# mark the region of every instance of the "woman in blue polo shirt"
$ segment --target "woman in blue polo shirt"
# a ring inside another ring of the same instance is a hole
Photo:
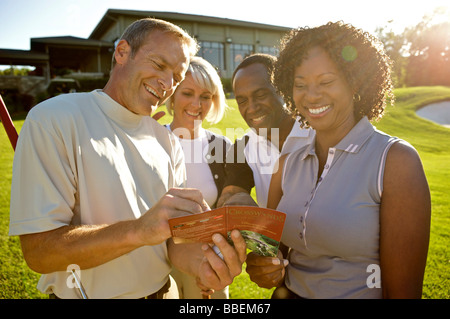
[[[316,129],[316,138],[310,146],[280,158],[280,169],[272,176],[268,206],[287,213],[287,218],[282,240],[289,249],[289,264],[285,269],[280,261],[262,270],[260,257],[250,256],[247,260],[247,269],[253,280],[263,286],[285,286],[281,288],[293,298],[420,298],[428,248],[431,209],[429,189],[420,159],[415,149],[408,143],[377,130],[370,122],[382,118],[388,96],[393,101],[393,88],[390,74],[391,68],[390,61],[379,42],[372,36],[350,25],[339,22],[312,28],[293,29],[284,39],[274,76],[275,82],[291,111],[302,118],[302,124]]]

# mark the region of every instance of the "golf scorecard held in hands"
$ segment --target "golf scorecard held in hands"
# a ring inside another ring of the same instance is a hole
[[[230,242],[232,242],[229,237],[232,230],[236,229],[240,231],[247,244],[247,248],[262,256],[269,256],[276,257],[278,250],[286,217],[285,213],[270,209],[251,206],[226,206],[197,214],[169,219],[169,224],[174,243],[188,243],[197,242],[212,243],[212,235],[218,233],[222,234]]]

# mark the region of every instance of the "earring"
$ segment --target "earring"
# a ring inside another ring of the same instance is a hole
[[[356,92],[353,96],[353,101],[356,102],[360,102],[361,100],[361,96],[357,93]]]
[[[296,109],[292,110],[291,111],[292,116],[294,119],[298,119],[296,118],[301,117],[300,112]]]

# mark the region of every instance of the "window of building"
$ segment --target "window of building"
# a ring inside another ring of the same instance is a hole
[[[260,45],[259,48],[259,52],[262,53],[269,54],[274,56],[278,56],[279,51],[276,47],[270,46]]]
[[[224,44],[219,42],[215,42],[201,41],[199,43],[200,49],[198,55],[202,57],[209,62],[214,66],[220,71],[225,69],[224,54]]]
[[[237,66],[248,56],[254,53],[253,45],[243,44],[236,44],[232,43],[230,46],[231,53],[232,59],[232,70],[236,69]]]

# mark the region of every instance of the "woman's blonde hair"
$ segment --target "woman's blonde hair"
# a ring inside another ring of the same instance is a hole
[[[225,95],[220,77],[214,67],[207,61],[200,57],[196,56],[191,58],[189,67],[186,73],[191,75],[196,85],[209,92],[212,94],[212,107],[205,119],[207,121],[212,124],[215,124],[221,121],[227,108]],[[166,102],[166,107],[169,114],[173,116],[173,107],[175,91],[172,95]]]

